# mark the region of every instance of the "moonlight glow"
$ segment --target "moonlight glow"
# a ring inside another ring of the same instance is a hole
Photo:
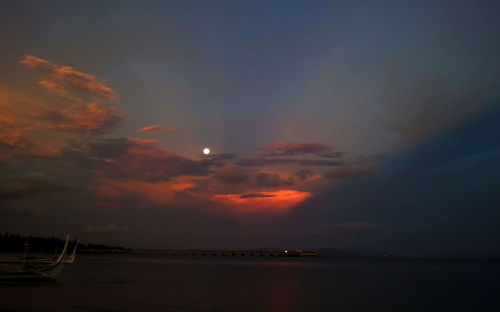
[[[203,154],[207,155],[210,154],[210,149],[208,148],[204,148],[203,150]]]

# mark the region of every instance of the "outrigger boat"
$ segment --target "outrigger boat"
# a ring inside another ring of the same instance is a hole
[[[39,261],[35,260],[31,262],[26,261],[21,263],[12,262],[0,265],[0,283],[12,283],[35,282],[41,282],[54,280],[62,271],[65,263],[64,259],[65,259],[67,251],[69,239],[69,235],[68,235],[62,252],[58,258],[55,261],[48,263],[44,261]]]
[[[70,256],[65,258],[64,261],[65,264],[73,264],[75,260],[76,256],[76,252],[79,241],[79,239],[78,239]]]
[[[17,264],[29,266],[36,265],[46,265],[51,264],[55,262],[54,259],[40,258],[26,259],[26,255],[25,254],[24,258],[2,259],[0,257],[0,265],[3,264]],[[76,256],[76,252],[79,241],[79,238],[77,242],[78,243],[76,243],[72,252],[71,255],[67,256],[64,257],[63,262],[66,264],[73,264],[75,260]],[[64,244],[68,244],[69,241],[67,236],[67,240]]]

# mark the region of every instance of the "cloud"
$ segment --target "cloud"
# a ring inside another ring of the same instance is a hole
[[[227,164],[228,160],[233,158],[234,154],[222,154],[197,160],[182,156],[169,149],[159,146],[157,140],[132,138],[92,138],[80,141],[76,140],[70,141],[63,153],[65,159],[74,163],[78,163],[80,168],[85,168],[96,176],[120,180],[129,179],[140,180],[148,182],[156,182],[167,181],[180,176],[190,176],[205,177],[217,173],[217,181],[233,181],[244,178],[237,176],[235,171],[228,167],[219,172],[218,168]]]
[[[277,195],[271,194],[253,193],[247,193],[249,194],[244,194],[240,195],[240,198],[250,198],[267,197],[274,197]]]
[[[314,172],[310,170],[306,169],[302,169],[297,171],[293,174],[301,181],[303,181],[309,178],[310,177],[314,176]]]
[[[175,132],[179,131],[179,129],[174,127],[168,127],[161,125],[160,125],[156,124],[158,125],[153,125],[147,126],[136,131],[139,133],[150,132]]]
[[[106,107],[96,102],[92,102],[90,103],[79,103],[68,109],[47,109],[42,116],[42,122],[40,122],[41,127],[47,129],[59,131],[76,132],[84,134],[102,134],[108,132],[122,122],[122,118],[121,115],[117,109],[113,107]]]
[[[184,193],[190,189],[195,188],[195,184],[185,179],[175,179],[170,181],[154,182],[149,182],[131,179],[122,181],[108,179],[102,180],[98,188],[98,195],[105,198],[122,200],[124,199],[137,198],[138,200],[160,205],[174,205],[179,206],[187,204],[182,200],[182,196],[178,197],[177,194]]]
[[[391,70],[387,74],[388,83],[380,89],[380,95],[376,96],[374,100],[383,103],[387,109],[386,114],[388,119],[385,124],[386,128],[400,134],[406,142],[417,142],[451,129],[475,116],[479,116],[495,105],[495,101],[498,97],[498,68],[493,69],[496,74],[485,73],[489,70],[479,70],[484,74],[472,79],[462,79],[468,75],[466,73],[468,69],[458,75],[455,71],[446,77],[433,75],[418,79],[413,75],[397,73]]]
[[[341,157],[345,153],[334,151],[333,147],[327,144],[319,142],[301,142],[297,143],[287,142],[273,142],[275,143],[270,143],[260,149],[265,152],[269,156],[285,156],[304,155],[306,154],[329,158],[337,158]]]
[[[20,155],[24,157],[33,156],[59,156],[65,148],[67,137],[63,136],[62,132],[72,133],[71,139],[75,139],[74,134],[89,136],[93,136],[107,133],[119,125],[123,120],[121,112],[114,107],[105,106],[101,98],[96,96],[94,101],[88,103],[70,94],[72,90],[64,80],[63,69],[48,61],[34,57],[28,56],[21,62],[28,67],[48,75],[38,83],[46,89],[73,101],[69,102],[56,98],[49,101],[33,96],[28,93],[0,86],[0,145],[4,148],[11,146],[12,150],[0,157],[5,158],[12,158]],[[89,87],[92,95],[92,88]]]
[[[46,193],[56,193],[61,191],[68,190],[68,187],[54,181],[44,174],[33,172],[28,174],[16,175],[8,174],[3,176],[0,180],[0,202],[18,199],[25,199]]]
[[[11,147],[24,148],[28,147],[28,143],[26,139],[24,138],[21,130],[13,128],[1,123],[1,120],[0,123],[0,144],[4,144]]]
[[[77,100],[75,97],[71,96],[69,92],[63,84],[59,82],[50,80],[41,80],[40,82],[39,80],[39,85],[50,91],[68,99],[75,101]]]
[[[120,226],[113,222],[110,223],[102,226],[98,226],[91,224],[87,225],[84,230],[86,232],[126,232],[130,231],[130,228],[126,226]]]
[[[281,177],[280,174],[276,173],[259,173],[255,175],[254,180],[254,185],[258,187],[272,188],[276,187],[285,186],[291,186],[295,184],[295,180],[291,177],[285,178]]]
[[[362,155],[361,155],[356,158],[356,162],[359,163],[375,163],[380,162],[386,159],[387,157],[387,155],[378,153],[380,154]]]
[[[211,173],[210,166],[222,165],[223,163],[219,162],[217,158],[213,158],[200,161],[196,161],[176,154],[172,151],[166,148],[158,147],[156,140],[144,140],[133,138],[127,138],[129,146],[125,155],[119,160],[123,171],[129,174],[140,176],[145,174],[154,179],[167,179],[171,177],[183,175],[206,175]]]
[[[221,167],[215,172],[214,177],[224,183],[241,183],[246,181],[249,179],[249,175],[246,171],[239,167],[233,164],[228,164]]]
[[[249,167],[256,166],[264,166],[287,165],[310,166],[337,166],[345,164],[344,162],[336,160],[322,159],[306,159],[284,158],[244,158],[237,161],[236,164]]]
[[[216,157],[197,161],[189,158],[178,155],[169,149],[158,146],[157,140],[146,140],[134,138],[117,138],[115,139],[98,139],[83,143],[72,148],[67,153],[82,163],[87,163],[90,169],[95,170],[99,168],[106,176],[121,178],[130,178],[147,181],[165,181],[175,177],[184,175],[195,176],[205,176],[213,173],[213,167],[223,166],[226,162]]]
[[[259,192],[236,194],[219,194],[212,196],[212,201],[222,204],[235,212],[244,213],[263,213],[280,214],[288,211],[301,202],[311,197],[312,193],[293,190],[277,190],[279,191],[267,192]]]
[[[223,153],[219,154],[211,154],[208,156],[204,157],[204,162],[209,162],[215,164],[213,165],[217,165],[221,166],[224,165],[226,161],[233,159],[237,156],[236,155],[232,153]]]
[[[26,148],[30,146],[29,132],[34,128],[40,111],[43,111],[47,106],[39,100],[29,96],[19,91],[5,88],[0,85],[0,143],[11,147]]]
[[[326,178],[335,179],[345,179],[363,177],[372,176],[377,173],[377,167],[357,167],[350,165],[343,165],[345,166],[340,166],[328,172],[324,175]]]
[[[72,67],[66,66],[61,66],[54,63],[34,56],[26,55],[24,59],[20,62],[28,68],[47,75],[46,79],[40,81],[40,84],[48,90],[65,97],[70,96],[69,90],[71,90],[89,94],[99,99],[115,102],[118,99],[115,93],[111,88],[100,82],[98,82],[95,76],[74,70]]]

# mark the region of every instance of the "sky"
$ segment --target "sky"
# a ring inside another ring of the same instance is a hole
[[[500,60],[500,4],[491,1],[178,1],[1,1],[0,14],[0,232],[62,237],[67,233],[84,241],[140,248],[321,248],[414,255],[441,255],[449,253],[500,253]]]

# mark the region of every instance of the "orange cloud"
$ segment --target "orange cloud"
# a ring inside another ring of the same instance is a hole
[[[117,100],[113,91],[98,81],[93,76],[78,72],[68,67],[62,67],[48,61],[32,56],[27,56],[20,62],[29,68],[40,72],[46,75],[38,83],[46,89],[72,101],[71,102],[54,100],[46,101],[42,98],[34,97],[28,93],[0,86],[0,143],[18,149],[12,149],[9,156],[14,157],[20,153],[24,155],[54,156],[60,155],[66,138],[55,132],[75,132],[86,135],[107,133],[122,121],[121,113],[117,108],[104,106],[102,99]],[[92,102],[88,103],[73,96],[69,91],[78,90],[92,95],[97,98]]]
[[[42,80],[38,82],[41,86],[50,91],[68,99],[75,101],[77,101],[77,99],[71,96],[69,92],[66,88],[62,83],[50,80]]]
[[[161,125],[149,125],[151,126],[147,126],[136,131],[140,133],[147,132],[175,132],[180,130],[174,127],[168,127]]]
[[[298,204],[311,197],[312,193],[292,190],[277,190],[279,191],[251,193],[237,194],[220,194],[212,196],[213,201],[229,207],[236,212],[250,213],[254,212],[275,213],[279,214],[281,213],[285,213]]]
[[[115,93],[112,89],[100,82],[98,82],[95,76],[74,70],[72,67],[66,66],[61,66],[54,63],[34,56],[26,55],[25,58],[20,62],[28,68],[42,73],[47,75],[48,79],[40,81],[40,84],[47,89],[60,95],[65,96],[69,95],[69,89],[85,93],[90,94],[100,99],[111,101],[117,101],[118,99]]]

